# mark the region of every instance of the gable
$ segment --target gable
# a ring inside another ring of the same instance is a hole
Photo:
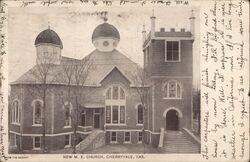
[[[126,85],[130,85],[130,83],[131,83],[123,73],[116,67],[115,67],[110,71],[112,72],[110,72],[102,79],[100,83],[102,84],[100,85],[104,85],[112,83],[122,83]]]

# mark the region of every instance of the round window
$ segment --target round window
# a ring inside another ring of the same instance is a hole
[[[108,41],[104,41],[103,44],[103,45],[107,47],[109,44],[109,42]]]

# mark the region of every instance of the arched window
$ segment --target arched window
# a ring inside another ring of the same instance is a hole
[[[20,113],[19,104],[17,100],[16,99],[13,103],[12,116],[12,123],[20,123]]]
[[[137,124],[143,124],[143,108],[142,104],[139,104],[137,107]]]
[[[64,119],[65,117],[64,123],[64,127],[71,127],[71,116],[72,104],[67,102],[64,104]]]
[[[125,92],[122,87],[115,85],[107,89],[106,94],[106,98],[105,102],[106,108],[106,123],[109,124],[125,124],[125,116],[126,112],[125,105],[126,101],[125,99],[126,97]]]
[[[43,106],[41,101],[37,100],[35,100],[33,104],[33,125],[41,125],[42,123],[42,106]]]
[[[108,88],[106,92],[106,100],[125,100],[125,93],[122,87],[118,86],[113,86],[109,88]]]
[[[169,82],[168,82],[164,85],[163,90],[163,98],[181,98],[182,96],[182,91],[181,87],[179,83],[175,81],[171,81]]]

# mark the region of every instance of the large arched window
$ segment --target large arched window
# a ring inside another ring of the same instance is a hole
[[[163,92],[163,98],[167,99],[170,98],[175,98],[180,99],[182,96],[182,92],[181,85],[176,81],[171,81],[167,82],[165,85],[164,83]]]
[[[42,123],[42,109],[43,105],[42,101],[38,100],[35,100],[33,103],[33,125],[41,125]]]
[[[71,127],[71,118],[72,104],[67,102],[64,104],[64,120],[65,118],[64,123],[64,127]]]
[[[106,108],[106,123],[109,124],[125,124],[125,116],[126,112],[125,107],[126,100],[125,99],[125,92],[122,87],[115,85],[113,86],[108,88],[106,92],[106,98],[105,102]]]
[[[12,123],[16,123],[20,124],[20,111],[19,104],[18,100],[16,100],[13,102],[12,117]]]
[[[137,124],[143,124],[143,108],[142,104],[139,104],[137,107]]]

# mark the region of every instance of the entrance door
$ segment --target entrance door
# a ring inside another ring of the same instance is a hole
[[[100,128],[100,114],[94,114],[94,128],[97,128],[95,129]]]
[[[174,110],[171,110],[167,112],[166,119],[166,130],[177,130],[179,129],[179,125],[178,112]]]

